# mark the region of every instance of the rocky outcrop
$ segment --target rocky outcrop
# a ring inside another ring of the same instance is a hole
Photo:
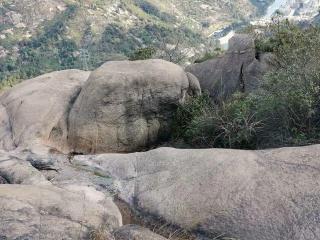
[[[47,180],[43,174],[31,165],[28,161],[24,161],[11,155],[4,152],[0,151],[0,177],[6,180],[7,183],[14,184],[37,185],[51,185],[51,183]]]
[[[114,233],[114,237],[121,239],[127,236],[145,239],[161,239],[161,237],[137,226],[121,227],[121,218],[120,211],[113,203],[111,195],[115,194],[133,208],[132,213],[155,218],[186,230],[200,232],[212,237],[223,236],[237,239],[256,240],[272,240],[276,239],[291,240],[316,240],[320,238],[318,216],[320,209],[320,145],[313,146],[257,151],[225,150],[221,149],[191,150],[182,150],[167,148],[162,148],[143,153],[121,154],[81,155],[72,157],[52,154],[39,156],[35,153],[19,152],[1,153],[0,162],[0,236],[7,239],[26,238],[32,239],[36,236],[42,236],[46,239],[59,239],[62,235],[69,239],[84,239],[89,233],[93,236],[108,235]],[[54,168],[58,169],[53,178],[46,180],[47,172]],[[51,168],[43,167],[50,164]],[[86,220],[80,220],[84,215]],[[36,167],[43,170],[37,171]]]
[[[172,118],[179,103],[183,103],[189,96],[199,95],[201,91],[198,79],[177,65],[161,60],[108,62],[96,70],[88,77],[90,73],[78,70],[68,70],[46,74],[24,82],[5,92],[0,95],[0,148],[7,150],[22,149],[38,149],[43,147],[65,153],[74,152],[84,153],[119,152],[131,152],[147,148],[160,141],[167,138],[170,134]]]
[[[248,35],[242,34],[238,34],[229,40],[229,49],[225,54],[217,58],[200,63],[188,66],[185,71],[192,73],[198,78],[203,91],[208,91],[213,100],[218,101],[223,100],[237,91],[248,92],[252,91],[258,87],[264,74],[271,69],[270,62],[272,58],[270,54],[257,54],[256,52],[253,38]]]
[[[178,103],[183,103],[189,96],[200,94],[198,78],[174,64],[159,60],[131,62],[109,62],[93,72],[88,79],[89,73],[77,70],[50,73],[25,82],[0,95],[0,148],[13,151],[0,151],[0,239],[84,239],[101,234],[117,239],[164,239],[141,227],[131,225],[122,227],[122,216],[111,197],[115,195],[135,209],[131,212],[151,216],[187,230],[201,232],[212,238],[219,236],[250,240],[320,240],[320,223],[319,219],[320,205],[320,145],[259,151],[222,150],[216,149],[196,150],[161,148],[147,152],[127,154],[75,155],[73,153],[126,152],[134,151],[147,147],[165,137],[170,130],[172,116]],[[230,51],[243,48],[245,56],[252,54],[251,50],[246,50],[248,39],[243,42],[232,43]],[[242,77],[255,65],[249,64],[239,72]],[[72,152],[66,156],[60,152]],[[243,56],[239,52],[236,60]]]
[[[143,227],[131,225],[122,226],[122,219],[123,209],[112,201],[116,190],[112,183],[112,179],[108,173],[104,173],[98,170],[94,171],[87,171],[80,166],[72,163],[73,160],[62,154],[44,154],[40,155],[27,151],[16,151],[6,152],[0,151],[0,239],[71,239],[105,239],[112,240],[121,239],[164,240],[164,238]],[[50,178],[50,181],[45,178],[52,169],[56,169],[54,177]],[[135,217],[125,224],[132,223],[137,220]]]
[[[84,86],[80,94],[72,108],[69,119],[69,143],[74,152],[83,153],[124,152],[131,152],[143,149],[157,142],[167,138],[170,134],[172,117],[179,103],[183,103],[190,95],[195,95],[200,93],[200,89],[199,84],[196,78],[190,74],[186,74],[182,68],[174,64],[161,60],[148,60],[144,61],[128,62],[130,61],[108,62],[93,72]]]
[[[320,238],[320,223],[318,218],[320,209],[320,145],[315,146],[258,151],[222,150],[217,149],[199,150],[179,150],[167,148],[159,149],[144,153],[126,154],[108,154],[92,156],[76,156],[73,163],[107,173],[115,178],[120,197],[135,208],[152,215],[160,216],[169,222],[177,224],[184,228],[200,230],[208,234],[215,233],[214,237],[220,235],[237,239],[256,240],[272,240],[276,239],[289,240],[315,240]]]
[[[85,193],[68,191],[63,189],[51,186],[14,185],[6,184],[0,186],[0,239],[50,239],[54,240],[59,239],[87,239],[91,231],[102,226],[107,226],[111,231],[122,224],[121,215],[111,199],[105,198],[104,195],[98,192],[91,191],[89,196]]]
[[[98,191],[98,184],[95,185],[89,174],[82,173],[77,175],[78,171],[70,166],[67,156],[50,154],[41,156],[27,151],[20,152],[16,151],[8,152],[0,151],[0,239],[87,239],[90,234],[98,229],[103,228],[110,232],[122,226],[122,216],[117,206],[113,203],[113,199],[110,194],[102,191]],[[56,175],[47,179],[48,175],[53,169]]]
[[[81,87],[87,79],[90,73],[78,70],[67,70],[65,71],[55,72],[43,75],[33,79],[25,81],[0,95],[0,147],[9,150],[17,148],[29,148],[37,145],[46,146],[57,149],[64,152],[68,152],[68,146],[67,141],[68,129],[67,120],[71,106],[79,93]]]

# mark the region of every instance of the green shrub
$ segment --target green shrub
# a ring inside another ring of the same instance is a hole
[[[12,87],[17,84],[21,82],[21,79],[20,79],[13,75],[12,75],[5,80],[6,81],[1,81],[0,84],[0,92],[4,90]]]
[[[187,102],[182,105],[179,106],[175,115],[174,122],[174,134],[175,138],[184,138],[187,142],[189,137],[187,133],[188,132],[190,128],[190,124],[194,119],[199,117],[211,111],[212,107],[213,107],[211,103],[209,95],[205,92],[204,94],[198,97],[190,98]]]
[[[147,47],[145,48],[141,48],[137,50],[131,55],[130,60],[132,61],[139,60],[143,60],[150,59],[155,55],[156,51],[156,49],[151,47]]]
[[[265,136],[261,136],[261,139],[268,138],[277,145],[298,145],[316,142],[319,138],[320,128],[320,117],[319,113],[320,107],[320,29],[317,27],[310,27],[306,29],[302,29],[286,21],[277,23],[270,28],[272,34],[268,41],[273,41],[273,53],[275,58],[274,65],[274,70],[270,72],[265,76],[265,80],[259,95],[259,105],[260,115],[265,115]],[[263,143],[268,143],[264,139]]]
[[[179,107],[175,119],[175,135],[184,139],[184,141],[191,145],[199,147],[212,147],[235,148],[243,148],[250,149],[256,147],[256,137],[258,129],[261,127],[261,122],[257,120],[251,110],[253,103],[250,99],[240,94],[236,95],[230,100],[219,105],[212,105],[207,94],[190,100],[186,104]]]

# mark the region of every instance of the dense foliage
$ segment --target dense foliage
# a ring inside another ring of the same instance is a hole
[[[132,61],[139,60],[143,60],[150,59],[155,55],[156,51],[156,49],[151,47],[147,47],[145,48],[141,48],[137,50],[130,56],[130,60]]]
[[[150,20],[126,29],[121,23],[108,23],[99,35],[95,35],[93,27],[89,22],[75,35],[71,35],[70,31],[74,30],[73,25],[79,21],[78,17],[84,9],[78,3],[70,4],[65,11],[58,13],[53,19],[43,22],[39,28],[37,33],[32,38],[23,40],[13,39],[14,35],[5,39],[0,39],[0,45],[9,50],[7,56],[0,59],[0,88],[11,86],[22,79],[28,79],[48,72],[74,68],[86,70],[90,70],[94,69],[107,61],[128,59],[135,60],[151,58],[155,53],[156,49],[158,54],[155,57],[178,62],[184,61],[183,49],[198,45],[202,41],[202,37],[197,33],[186,27],[182,26],[178,27],[171,23],[175,18],[162,12],[156,7],[147,1],[139,0],[132,2],[125,1],[121,4],[128,4],[127,9],[136,10],[135,14],[142,14],[143,11],[147,16],[141,16],[141,19],[145,18]],[[176,48],[167,50],[167,46],[179,46]]]
[[[74,55],[77,48],[76,44],[71,40],[67,39],[64,35],[67,29],[68,20],[72,18],[77,10],[77,6],[70,5],[64,13],[59,15],[53,20],[47,23],[41,33],[37,37],[27,40],[18,43],[18,47],[17,52],[14,52],[9,56],[0,60],[0,80],[6,80],[6,82],[2,82],[2,85],[12,81],[16,81],[59,69],[66,69],[78,66],[78,58]]]
[[[182,138],[187,144],[198,147],[211,147],[234,148],[256,148],[257,144],[257,134],[263,123],[258,120],[252,110],[254,103],[250,99],[243,95],[239,94],[235,94],[233,98],[219,105],[213,105],[210,100],[207,94],[190,100],[185,104],[178,108],[175,120],[175,138]]]
[[[261,88],[254,93],[246,94],[236,94],[225,102],[218,105],[212,105],[209,101],[204,102],[200,99],[194,99],[178,109],[176,120],[176,136],[181,137],[190,144],[205,147],[258,148],[298,145],[320,142],[320,28],[312,26],[304,29],[286,22],[277,22],[265,29],[264,33],[257,39],[259,49],[273,51],[274,57],[274,69],[263,78]]]

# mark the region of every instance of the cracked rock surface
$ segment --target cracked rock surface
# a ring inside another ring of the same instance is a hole
[[[320,239],[320,224],[319,220],[320,204],[320,145],[314,146],[258,151],[224,150],[219,149],[197,150],[180,150],[168,148],[161,148],[144,153],[122,154],[107,154],[87,156],[78,156],[74,157],[74,163],[90,169],[98,169],[112,176],[119,192],[119,197],[126,201],[134,208],[139,209],[149,214],[159,216],[186,229],[200,230],[215,236],[219,235],[248,240],[267,240],[282,239],[287,240]]]

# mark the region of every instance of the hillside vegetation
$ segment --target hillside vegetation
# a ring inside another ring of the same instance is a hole
[[[233,23],[241,21],[247,21],[261,12],[266,3],[247,0],[226,1],[200,0],[196,1],[164,0],[83,0],[79,1],[67,0],[3,0],[0,4],[0,81],[4,84],[10,85],[17,81],[52,71],[71,68],[92,69],[111,59],[124,59],[132,55],[137,49],[145,47],[160,47],[164,48],[177,45],[186,56],[191,57],[202,51],[208,40],[206,36],[212,32]]]

